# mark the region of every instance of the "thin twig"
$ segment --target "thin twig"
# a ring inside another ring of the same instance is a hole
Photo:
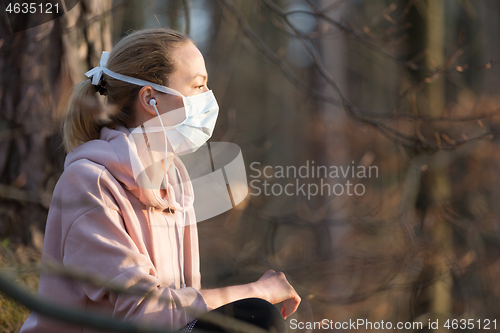
[[[185,33],[188,37],[190,34],[190,1],[188,0],[182,0],[183,5],[185,13]]]

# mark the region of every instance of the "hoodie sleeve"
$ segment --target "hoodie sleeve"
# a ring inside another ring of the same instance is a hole
[[[63,244],[62,253],[63,264],[68,267],[73,267],[104,279],[112,284],[128,288],[141,287],[148,292],[142,295],[134,295],[114,292],[101,287],[81,282],[80,286],[87,297],[94,302],[110,302],[113,307],[113,317],[146,324],[152,324],[175,330],[181,328],[208,310],[202,295],[196,288],[192,287],[177,289],[172,289],[161,285],[160,280],[156,277],[155,268],[150,258],[146,255],[141,253],[134,242],[128,234],[120,212],[111,204],[105,204],[114,201],[105,185],[110,182],[102,179],[107,177],[104,169],[99,177],[95,188],[87,188],[93,184],[82,185],[83,187],[74,191],[82,194],[82,204],[94,206],[72,221]]]

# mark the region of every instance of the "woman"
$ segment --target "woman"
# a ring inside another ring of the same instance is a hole
[[[284,319],[297,309],[301,299],[282,274],[270,270],[254,283],[208,290],[200,287],[198,238],[193,206],[192,186],[185,168],[177,155],[195,150],[210,137],[218,111],[217,103],[207,85],[207,74],[203,57],[192,41],[180,33],[165,29],[151,29],[136,32],[123,38],[108,55],[104,53],[100,66],[86,73],[90,78],[77,86],[69,102],[63,129],[63,138],[67,154],[63,173],[55,188],[46,226],[42,264],[52,259],[70,268],[76,268],[103,278],[112,283],[126,288],[140,286],[148,291],[148,296],[118,293],[105,288],[42,272],[39,284],[39,295],[70,306],[95,311],[131,321],[164,327],[171,330],[199,328],[211,331],[225,331],[221,327],[205,322],[203,314],[209,311],[222,312],[270,330],[284,331]],[[33,312],[24,324],[20,332],[93,332],[88,328],[81,328],[56,321]],[[96,92],[105,95],[116,108],[112,109],[99,104]],[[281,314],[273,304],[283,302]]]

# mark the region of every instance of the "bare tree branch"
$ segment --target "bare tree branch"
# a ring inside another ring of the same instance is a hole
[[[190,34],[190,27],[191,23],[190,10],[190,1],[188,0],[182,0],[183,6],[184,6],[185,16],[185,33],[188,37]]]
[[[388,116],[378,116],[361,110],[350,102],[344,95],[324,65],[309,35],[303,34],[291,23],[287,16],[294,14],[304,14],[311,15],[317,19],[321,19],[335,26],[364,44],[372,48],[378,52],[414,70],[419,70],[428,74],[421,82],[413,86],[401,95],[399,99],[404,98],[411,93],[421,90],[427,84],[433,81],[455,63],[457,58],[462,52],[459,47],[446,61],[444,67],[434,70],[399,59],[387,53],[377,46],[355,32],[353,28],[348,27],[327,16],[316,8],[313,12],[305,10],[296,10],[284,11],[271,0],[261,0],[273,13],[281,18],[300,42],[310,57],[321,76],[340,98],[340,101],[312,89],[306,85],[296,76],[283,59],[270,50],[260,37],[252,30],[243,15],[230,0],[219,0],[236,18],[243,32],[247,37],[265,57],[278,66],[288,80],[300,89],[305,91],[313,97],[331,104],[342,106],[348,117],[371,126],[383,134],[389,139],[407,148],[422,150],[430,153],[442,150],[452,150],[467,143],[491,137],[494,132],[485,132],[474,137],[457,139],[448,137],[445,133],[436,133],[432,138],[426,138],[419,131],[413,135],[409,135],[393,128],[383,121],[390,120],[406,119],[428,123],[445,121],[462,122],[477,120],[493,116],[493,114],[483,114],[476,116],[453,118],[455,117],[429,117],[393,112]],[[442,137],[446,143],[440,142]],[[311,6],[315,8],[311,2]]]
[[[21,288],[9,278],[0,273],[0,291],[4,293],[8,296],[32,310],[42,315],[50,317],[64,322],[93,328],[113,331],[127,333],[137,333],[141,332],[158,333],[168,333],[171,331],[161,328],[147,327],[143,325],[135,324],[113,319],[99,314],[81,311],[69,308],[39,297],[35,297]]]

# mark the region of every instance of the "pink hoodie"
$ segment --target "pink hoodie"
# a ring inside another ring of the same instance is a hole
[[[158,191],[140,188],[134,180],[129,154],[129,130],[119,125],[115,130],[106,127],[102,129],[99,140],[93,140],[80,145],[67,155],[63,173],[55,187],[46,225],[42,264],[50,257],[69,268],[74,267],[89,274],[94,274],[111,282],[128,287],[138,284],[151,291],[151,295],[160,296],[162,299],[110,292],[103,288],[56,275],[42,273],[40,277],[38,295],[58,302],[69,307],[91,310],[117,318],[163,327],[172,330],[180,329],[201,314],[208,311],[206,303],[201,293],[197,228],[194,214],[192,189],[186,169],[177,156],[168,171],[173,187],[179,189],[174,164],[178,167],[184,182],[185,202],[188,207],[183,241],[184,269],[186,288],[180,288],[181,279],[179,227],[167,207],[173,208],[178,221],[183,221],[180,203],[181,191],[170,192],[163,198],[157,197]],[[45,332],[57,333],[103,332],[58,322],[32,312],[19,333]]]

